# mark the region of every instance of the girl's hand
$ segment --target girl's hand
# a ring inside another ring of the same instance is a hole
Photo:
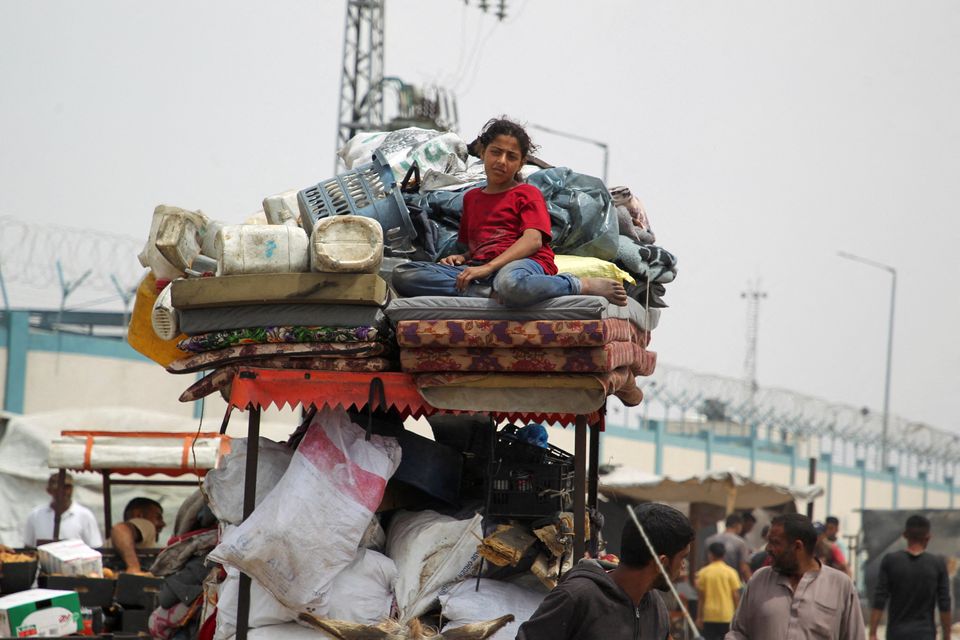
[[[458,266],[464,264],[466,260],[465,256],[460,254],[456,254],[448,256],[441,259],[438,263],[450,266]]]
[[[458,275],[455,286],[461,292],[465,291],[472,281],[483,279],[491,275],[494,270],[489,264],[468,267]]]

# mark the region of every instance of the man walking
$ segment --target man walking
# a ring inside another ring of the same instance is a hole
[[[801,514],[786,514],[773,518],[768,536],[767,550],[772,560],[772,566],[760,568],[749,582],[725,640],[803,640],[815,638],[838,640],[862,640],[866,634],[857,591],[848,576],[821,564],[814,555],[817,534],[810,520]]]
[[[725,524],[726,528],[724,532],[711,535],[705,542],[707,548],[715,542],[721,542],[725,548],[724,560],[729,566],[737,571],[744,582],[750,579],[751,573],[749,564],[750,550],[745,541],[740,535],[743,529],[743,520],[741,516],[735,513],[727,516]]]
[[[722,640],[729,629],[736,608],[739,603],[741,583],[738,573],[724,562],[725,549],[722,543],[716,542],[709,546],[708,551],[709,564],[696,573],[696,587],[698,594],[697,625],[703,632],[705,640]]]
[[[940,608],[940,625],[944,640],[950,640],[951,614],[951,603],[949,581],[944,558],[925,552],[931,536],[931,526],[928,518],[914,514],[907,519],[903,535],[907,542],[907,549],[890,553],[882,558],[878,585],[875,591],[870,621],[870,640],[877,640],[877,628],[885,608],[889,605],[886,640],[937,640],[937,631],[934,616],[934,608]]]
[[[623,530],[619,565],[608,573],[595,560],[582,561],[564,577],[563,581],[549,593],[530,619],[519,627],[517,640],[573,640],[577,639],[630,640],[637,638],[667,640],[669,633],[669,618],[665,605],[658,592],[668,590],[667,581],[660,572],[647,546],[632,519],[628,519]],[[688,519],[676,509],[659,503],[645,503],[634,510],[671,581],[677,579],[684,565],[695,533]]]

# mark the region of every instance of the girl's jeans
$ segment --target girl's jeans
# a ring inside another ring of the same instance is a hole
[[[491,297],[491,290],[504,306],[517,307],[532,305],[554,297],[580,294],[581,284],[578,278],[570,274],[545,275],[541,265],[528,257],[508,263],[488,278],[473,281],[463,293],[455,288],[456,278],[468,265],[452,266],[428,262],[412,262],[398,265],[392,273],[392,286],[402,297],[427,296],[458,296]]]

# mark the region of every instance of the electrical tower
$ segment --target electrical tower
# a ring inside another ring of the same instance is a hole
[[[398,78],[384,78],[384,22],[385,0],[347,0],[340,88],[336,149],[340,149],[360,130],[384,130],[390,128],[384,117],[384,88],[387,81],[397,86],[398,116],[396,126],[422,125],[440,129],[451,130],[456,128],[457,112],[455,97],[442,88],[419,89],[408,85]],[[502,22],[507,16],[507,0],[498,0],[494,15]],[[488,0],[480,0],[476,7],[486,13],[492,8]],[[341,160],[336,158],[335,171],[341,169]],[[469,0],[464,0],[464,5],[470,5]]]
[[[383,96],[384,42],[384,0],[348,0],[346,11],[339,106],[338,121],[337,150],[341,147],[361,129],[372,130],[382,128],[384,121]]]
[[[748,282],[747,290],[741,293],[741,298],[747,299],[746,353],[744,363],[744,379],[749,385],[751,395],[758,389],[756,371],[759,310],[760,300],[767,298],[767,293],[760,290],[759,280],[755,282]]]

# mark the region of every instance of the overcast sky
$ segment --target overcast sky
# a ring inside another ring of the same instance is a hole
[[[898,274],[891,409],[904,417],[960,432],[960,256],[960,4],[953,0],[889,1],[637,1],[510,0],[504,24],[458,0],[386,0],[386,73],[413,83],[438,83],[457,93],[462,136],[471,140],[486,119],[498,113],[609,143],[611,185],[626,184],[643,198],[661,245],[679,255],[680,277],[667,288],[668,309],[652,343],[662,362],[735,377],[743,371],[747,308],[739,293],[757,278],[769,297],[760,304],[758,382],[879,411],[882,403],[890,277],[885,272],[836,257],[843,250],[895,266]],[[0,215],[61,227],[80,227],[144,239],[156,203],[196,208],[228,222],[258,210],[263,196],[330,178],[335,137],[345,2],[338,0],[248,2],[1,0],[0,13]],[[600,148],[532,130],[546,160],[597,176],[603,171]],[[12,287],[15,307],[49,301],[50,291]],[[8,281],[26,267],[3,261]],[[82,256],[64,267],[69,275],[81,272]]]

